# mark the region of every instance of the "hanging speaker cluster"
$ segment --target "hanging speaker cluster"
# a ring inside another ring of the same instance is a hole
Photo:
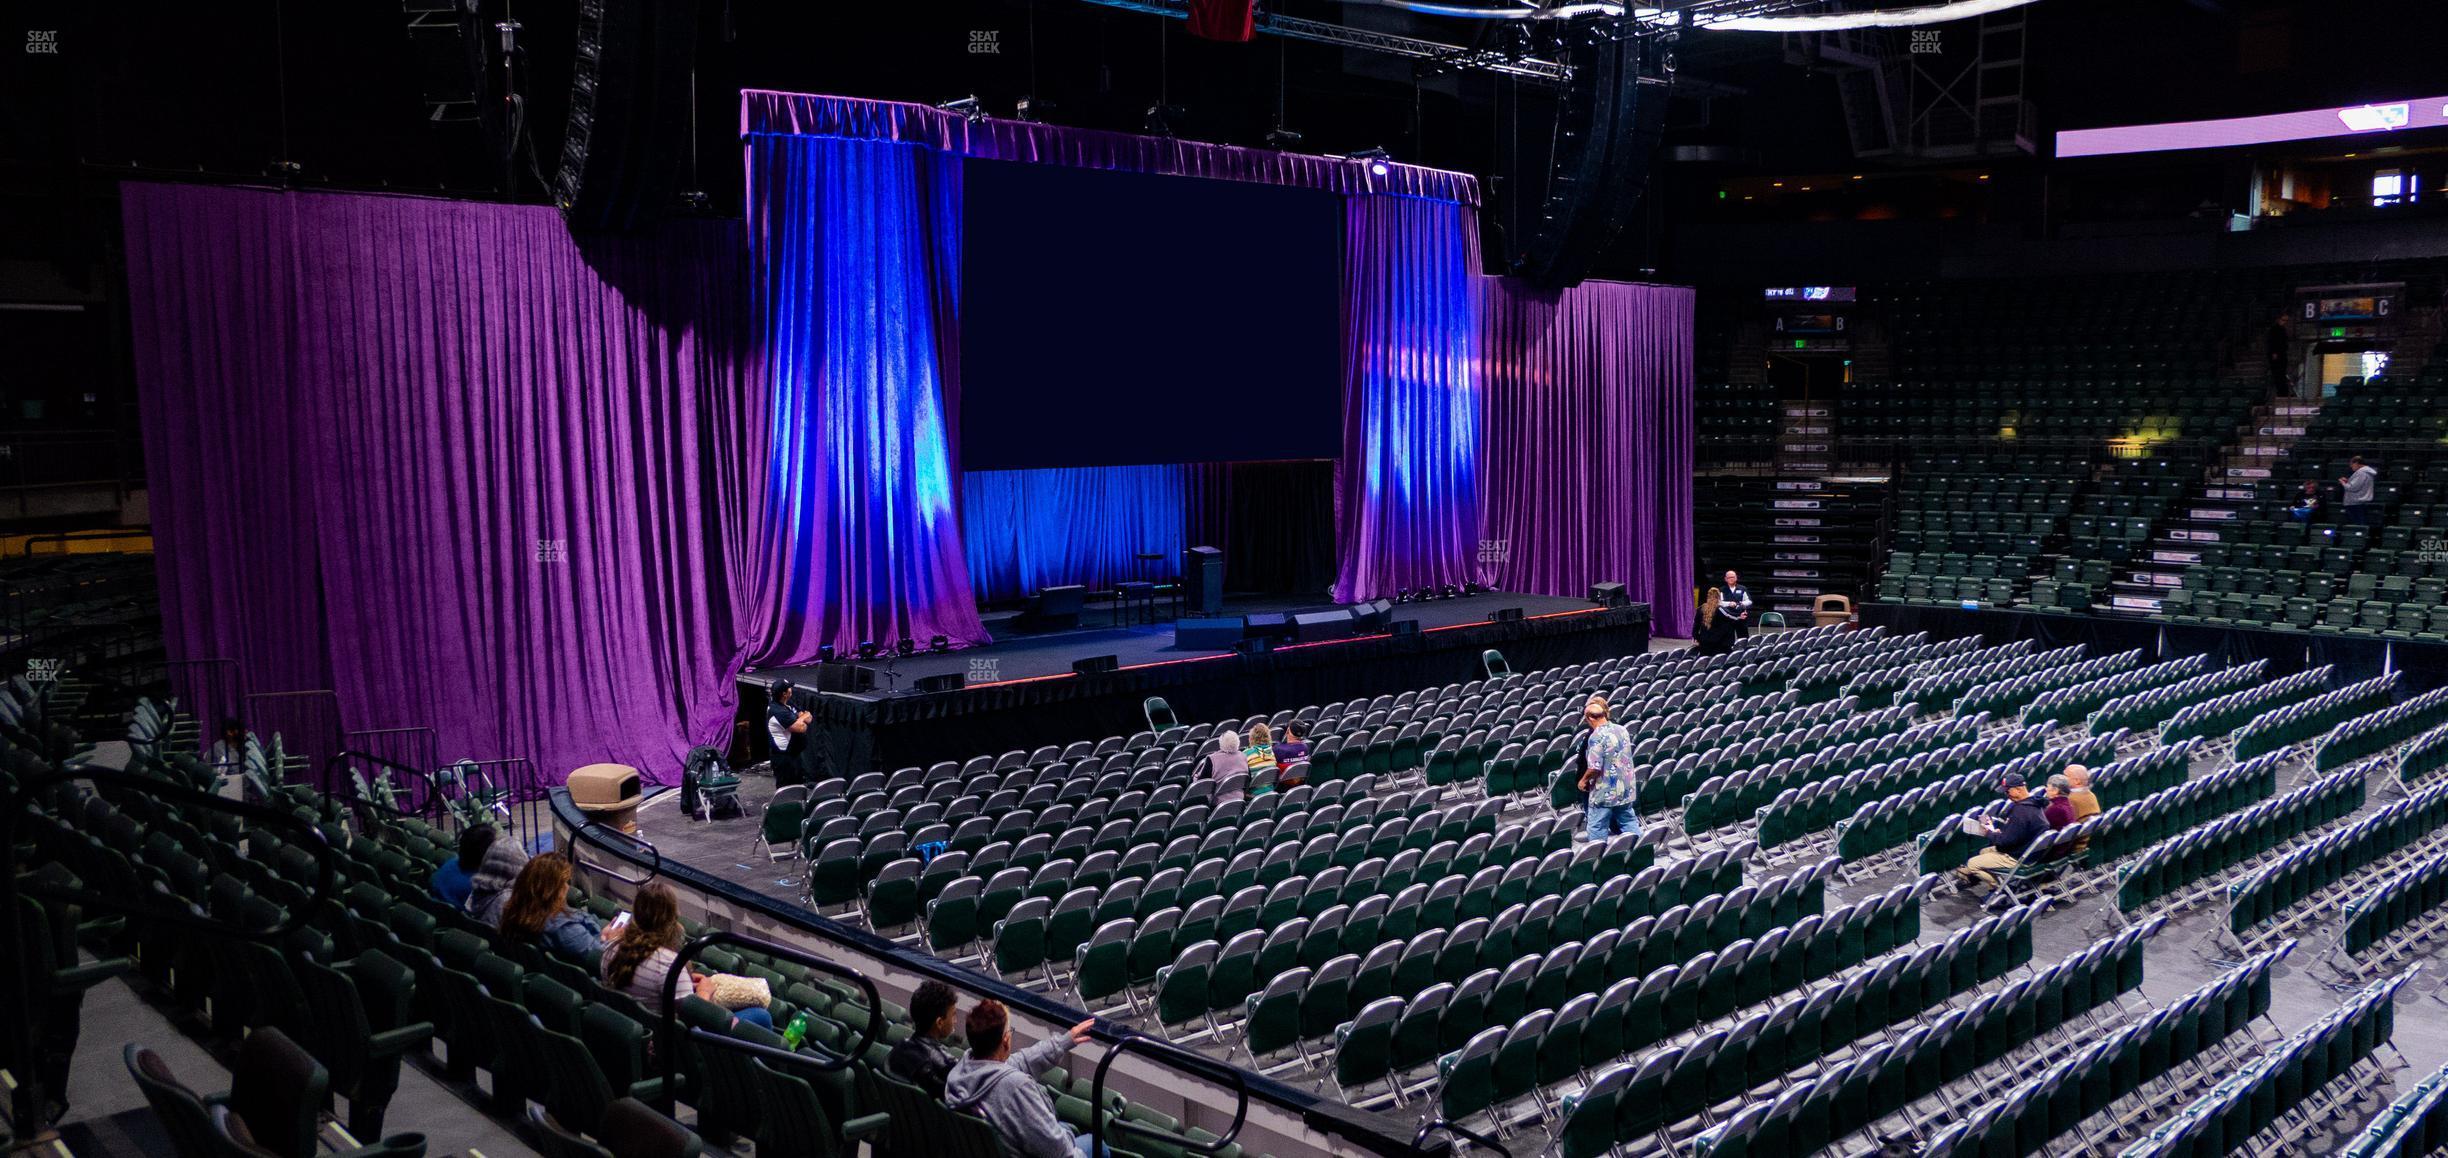
[[[1603,22],[1576,30],[1569,52],[1574,74],[1559,103],[1555,148],[1547,192],[1538,219],[1513,260],[1513,273],[1548,286],[1569,286],[1583,281],[1595,260],[1614,242],[1639,202],[1664,123],[1672,58],[1672,41],[1627,22]]]
[[[626,231],[647,224],[675,204],[686,151],[697,18],[697,0],[578,0],[577,39],[568,122],[553,196],[573,229]]]

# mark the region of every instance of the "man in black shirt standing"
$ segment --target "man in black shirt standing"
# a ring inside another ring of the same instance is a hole
[[[777,788],[803,783],[808,775],[807,747],[812,738],[808,733],[812,714],[793,705],[794,686],[789,680],[779,680],[772,686],[767,715],[767,729],[772,748],[771,766]]]

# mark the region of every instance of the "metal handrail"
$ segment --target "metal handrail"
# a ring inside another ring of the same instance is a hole
[[[1250,1096],[1245,1075],[1237,1068],[1153,1037],[1128,1032],[1111,1042],[1095,1068],[1092,1081],[1091,1114],[1092,1152],[1101,1153],[1108,1149],[1105,1133],[1109,1117],[1105,1092],[1107,1074],[1118,1057],[1134,1051],[1157,1057],[1178,1069],[1221,1076],[1236,1095],[1236,1107],[1231,1125],[1212,1142],[1202,1143],[1188,1138],[1186,1131],[1179,1135],[1127,1119],[1115,1119],[1110,1125],[1123,1133],[1161,1140],[1168,1145],[1196,1154],[1218,1154],[1233,1144],[1246,1122]]]
[[[734,1050],[818,1073],[837,1072],[847,1068],[883,1036],[884,1018],[880,991],[868,976],[806,951],[724,929],[701,934],[682,946],[668,970],[667,977],[686,976],[686,966],[708,948],[729,944],[778,957],[854,982],[863,992],[869,1017],[857,1043],[837,1056],[819,1047],[810,1053],[782,1050],[690,1027],[687,1037],[700,1045]],[[674,987],[666,983],[660,996],[656,1048],[662,1069],[659,1109],[672,1114],[677,1097],[679,1040]]]
[[[319,826],[282,811],[129,772],[78,767],[37,773],[20,778],[0,799],[0,903],[20,945],[43,931],[21,928],[21,901],[26,898],[57,900],[244,941],[271,943],[304,927],[315,912],[335,896],[336,856]],[[25,805],[42,788],[77,780],[123,787],[186,806],[222,810],[257,823],[301,833],[317,867],[315,886],[306,902],[270,929],[256,930],[198,913],[190,901],[187,908],[147,904],[140,899],[51,884],[18,874],[15,854],[18,825],[29,810]],[[17,986],[9,1007],[19,1011],[14,1019],[19,1058],[37,1056],[41,1001],[47,999],[27,969],[0,970]],[[15,1119],[20,1137],[40,1137],[50,1125],[39,1066],[29,1066],[17,1076]]]
[[[1435,1132],[1447,1133],[1494,1152],[1504,1158],[1511,1158],[1511,1150],[1491,1138],[1442,1118],[1434,1118],[1423,1123],[1413,1137],[1412,1146],[1415,1152],[1422,1151],[1428,1138]]]
[[[570,853],[574,865],[641,888],[661,876],[663,859],[657,847],[640,836],[615,828],[601,820],[591,820],[573,833],[573,846]],[[589,836],[599,829],[612,833],[645,850],[653,859],[653,866],[644,878],[633,877],[616,869],[584,860],[576,847],[577,843],[591,839],[597,843],[609,845],[599,836]]]
[[[422,785],[425,804],[414,811],[391,809],[401,815],[426,816],[440,805],[441,794],[430,773],[407,764],[354,749],[342,749],[325,760],[323,780],[331,793],[338,794],[340,784],[334,773],[343,768],[345,761],[358,760],[376,766],[382,770],[402,772],[413,776]],[[381,808],[377,802],[368,799],[351,797],[361,803]]]

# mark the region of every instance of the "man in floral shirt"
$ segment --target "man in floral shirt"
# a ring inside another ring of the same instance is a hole
[[[1608,704],[1594,698],[1585,706],[1585,721],[1592,730],[1579,786],[1587,795],[1587,838],[1593,842],[1639,831],[1633,780],[1632,741],[1623,726],[1610,722]]]

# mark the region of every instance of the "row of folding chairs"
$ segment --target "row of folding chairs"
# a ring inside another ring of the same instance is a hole
[[[1777,848],[1830,829],[1868,803],[2029,756],[2042,755],[2054,726],[2052,722],[1992,735],[1876,765],[1860,771],[1786,790],[1757,811],[1757,840],[1763,848]]]
[[[1899,694],[1902,698],[1921,703],[1929,710],[1950,709],[1961,695],[1983,684],[2025,676],[2081,662],[2088,651],[2083,645],[2075,644],[2046,651],[1983,663],[1943,665],[1911,681]]]
[[[2122,1025],[2034,1076],[1998,1091],[1922,1144],[1921,1153],[1939,1158],[2043,1153],[2061,1134],[2077,1133],[2093,1153],[2112,1139],[2155,1121],[2169,1102],[2214,1084],[2255,1047],[2278,1038],[2268,1026],[2272,970],[2293,948],[2292,942],[2250,959],[2183,998]]]
[[[1651,943],[1603,928],[1588,940],[1564,939],[1539,950],[1537,940],[1517,942],[1525,951],[1506,965],[1482,955],[1483,968],[1464,972],[1445,971],[1457,948],[1449,938],[1443,950],[1420,948],[1435,931],[1421,932],[1411,943],[1389,942],[1364,957],[1346,954],[1316,966],[1299,965],[1277,974],[1245,1002],[1243,1047],[1255,1063],[1292,1052],[1295,1065],[1312,1066],[1331,1056],[1335,1073],[1346,1074],[1354,1087],[1384,1080],[1397,1098],[1404,1086],[1399,1072],[1423,1065],[1442,1049],[1457,1049],[1490,1026],[1525,1025],[1524,1007],[1561,1014],[1576,1031],[1602,1002],[1615,1022],[1598,1030],[1609,1041],[1623,1038],[1621,1002],[1614,1000],[1613,971],[1651,952]],[[1777,906],[1776,916],[1791,916],[1811,905]],[[1771,915],[1766,909],[1752,908],[1746,922]],[[1785,888],[1785,896],[1799,898],[1805,888]],[[1407,1028],[1412,1036],[1398,1044],[1396,1034]]]
[[[972,862],[959,852],[942,853],[919,869],[915,858],[887,865],[868,891],[872,910],[885,886],[897,888],[914,873],[914,895],[906,901],[921,907],[926,943],[942,951],[964,946],[1029,895],[1056,898],[1076,885],[1092,884],[1144,889],[1149,909],[1235,894],[1252,887],[1268,887],[1294,875],[1315,875],[1339,866],[1351,836],[1323,836],[1304,843],[1274,843],[1272,820],[1210,836],[1232,841],[1229,861],[1176,842],[1160,860],[1141,845],[1120,856],[1105,850],[1078,861],[1061,857],[1032,869],[996,857],[1001,845],[991,846]],[[1493,816],[1475,818],[1470,834],[1458,842],[1441,839],[1423,849],[1407,843],[1391,857],[1367,856],[1348,869],[1372,882],[1388,871],[1412,877],[1432,855],[1439,865],[1481,865],[1542,856],[1569,843],[1569,825],[1551,818],[1496,830]],[[876,928],[902,923],[879,917]]]
[[[1825,744],[1824,728],[1813,738],[1812,728],[1840,723],[1855,714],[1856,703],[1846,698],[1809,703],[1793,703],[1756,715],[1719,719],[1674,735],[1660,737],[1652,747],[1635,747],[1635,766],[1655,766],[1688,755],[1729,747],[1738,749],[1756,739],[1761,742],[1760,752],[1772,752],[1768,760],[1801,753],[1803,744]]]
[[[2342,1158],[2422,1158],[2448,1146],[2448,1068],[2442,1068],[2404,1091],[2340,1152]]]
[[[2448,844],[2448,785],[2440,785],[2404,797],[2300,847],[2290,849],[2278,859],[2229,888],[2227,929],[2239,938],[2258,934],[2262,926],[2277,921],[2283,929],[2326,914],[2305,913],[2296,921],[2283,920],[2289,911],[2332,890],[2357,888],[2371,874],[2368,870],[2404,855],[2425,856]]]
[[[2367,799],[2361,775],[2338,772],[2228,815],[2217,816],[2143,848],[2134,860],[2117,868],[2117,908],[2124,913],[2164,905],[2172,909],[2186,908],[2210,894],[2200,886],[2261,862],[2298,837],[2356,812]],[[2275,765],[2276,757],[2261,757],[2259,763]]]
[[[1697,836],[1753,818],[1758,809],[1789,788],[1915,755],[1977,741],[1986,723],[1986,716],[1948,718],[1921,723],[1899,733],[1838,746],[1730,775],[1711,777],[1683,799],[1682,826],[1689,835]]]
[[[2415,740],[2448,723],[2448,687],[2425,692],[2397,704],[2339,723],[2320,739],[2314,758],[2314,767],[2323,772],[2340,768]]]
[[[1682,990],[1680,998],[1661,992],[1655,1006],[1662,1034],[1668,1004],[1688,1004],[1699,1024],[1721,1019],[1746,1006],[1838,974],[1912,943],[1919,931],[1918,899],[1926,884],[1915,882],[1829,914],[1770,932],[1767,936],[1689,961],[1677,972],[1686,981],[1660,980],[1662,988]],[[1536,1094],[1543,1114],[1551,1107],[1533,1064],[1527,1071],[1506,1067],[1507,1053],[1529,1061],[1550,1022],[1535,1026],[1528,1048],[1506,1049],[1507,1042],[1524,1027],[1497,1022],[1471,1035],[1460,1049],[1437,1060],[1438,1114],[1449,1122],[1466,1123],[1486,1113],[1499,1136],[1510,1135],[1510,1115],[1499,1112],[1500,1104]],[[1635,988],[1624,997],[1627,1018],[1638,1010],[1645,1019],[1648,1013]],[[1736,1026],[1704,1033],[1690,1049],[1726,1039]],[[1611,981],[1609,992],[1623,992],[1629,976]],[[1554,1059],[1558,1081],[1567,1075],[1565,1058]]]
[[[2099,706],[2088,718],[2088,727],[2094,735],[2122,728],[2138,732],[2154,729],[2190,706],[2260,684],[2267,659],[2254,659],[2245,663],[2186,678],[2174,684],[2118,696]]]
[[[2160,736],[2164,742],[2198,736],[2215,741],[2227,736],[2259,715],[2326,688],[2333,673],[2332,665],[2324,665],[2198,702],[2179,710],[2161,725]]]
[[[2375,956],[2386,961],[2430,944],[2448,918],[2448,855],[2433,854],[2394,871],[2348,901],[2337,945],[2349,958]]]
[[[1756,1075],[1752,1088],[1773,1077],[1802,1074],[1850,1056],[1868,1038],[1891,1040],[1893,1027],[1924,1021],[1926,1013],[2028,965],[2032,958],[2031,926],[2045,904],[1993,914],[1939,942],[1910,946],[1868,962],[1835,984],[1786,998],[1717,1036],[1730,1048],[1742,1041],[1744,1069]],[[1596,1070],[1615,1056],[1583,1057],[1583,1077],[1595,1076],[1580,1093],[1562,1098],[1558,1145],[1571,1158],[1608,1152],[1621,1140],[1616,1135],[1623,1094],[1642,1067],[1627,1064]],[[1680,976],[1654,975],[1637,983],[1628,978],[1609,989],[1605,1000],[1619,1002],[1624,1010],[1622,1037],[1630,1052],[1665,1041],[1688,1046],[1709,1036],[1670,1027],[1699,1013],[1693,1009],[1678,1016],[1675,992]],[[2137,987],[2141,977],[2141,945],[2156,927],[2139,929],[2094,945],[2066,960],[2093,986],[2113,994]]]
[[[2027,675],[2015,676],[1970,688],[1955,698],[1952,710],[1962,713],[1981,711],[2003,717],[2018,716],[2032,701],[2045,693],[2079,687],[2094,681],[2134,669],[2140,663],[2141,652],[2136,649],[2060,666]]]
[[[2395,771],[2398,782],[2409,785],[2428,777],[2448,766],[2448,724],[2429,730],[2406,744],[2398,753]]]
[[[1979,637],[1970,635],[1940,642],[1923,642],[1925,631],[1906,638],[1903,646],[1878,649],[1856,649],[1846,653],[1831,653],[1809,666],[1798,670],[1788,681],[1791,688],[1804,696],[1805,701],[1835,696],[1852,679],[1867,672],[1963,655],[1981,649]],[[2016,646],[2029,646],[2022,640]]]
[[[1364,929],[1380,919],[1398,930],[1420,927],[1423,920],[1447,927],[1456,919],[1493,917],[1588,889],[1593,902],[1604,883],[1623,882],[1613,891],[1626,892],[1650,859],[1649,843],[1637,836],[1617,838],[1619,855],[1609,859],[1607,846],[1592,843],[1486,867],[1466,879],[1461,873],[1435,874],[1415,859],[1399,870],[1374,859],[1352,869],[1337,864],[1314,873],[1248,884],[1226,893],[1171,887],[1171,881],[1133,878],[1073,883],[1067,892],[1030,891],[993,921],[989,957],[998,974],[1021,980],[1042,969],[1049,981],[1089,943],[1092,932],[1147,922],[1150,937],[1161,936],[1176,944],[1229,939],[1252,930],[1284,931],[1294,919],[1324,918],[1331,909],[1344,908]],[[1175,908],[1183,913],[1178,923],[1159,923],[1156,914]]]
[[[1847,745],[1857,745],[1903,734],[1914,726],[1917,710],[1909,704],[1848,715],[1794,729],[1745,737],[1727,736],[1719,746],[1683,754],[1664,761],[1645,764],[1635,757],[1636,808],[1654,814],[1675,807],[1705,782],[1776,765],[1813,758],[1815,754]]]
[[[2275,707],[2254,717],[2234,731],[2234,757],[2240,760],[2314,741],[2339,724],[2392,705],[2401,673],[2392,671],[2293,703]]]
[[[1458,924],[1450,935],[1439,929],[1423,929],[1391,954],[1379,949],[1350,963],[1356,991],[1369,997],[1400,996],[1428,1007],[1439,1002],[1424,999],[1441,985],[1451,990],[1437,1011],[1438,1039],[1450,1050],[1485,1028],[1520,1017],[1536,993],[1550,1006],[1581,992],[1597,992],[1613,979],[1693,957],[1741,939],[1742,932],[1777,914],[1808,909],[1795,922],[1818,922],[1825,889],[1798,873],[1757,887],[1747,886],[1617,928],[1598,930],[1586,940],[1552,943],[1553,929],[1526,919],[1499,924],[1480,917]],[[1304,986],[1261,977],[1255,970],[1264,939],[1242,935],[1239,946],[1203,942],[1188,946],[1172,964],[1160,970],[1153,985],[1153,1021],[1180,1042],[1227,1034],[1236,1024],[1217,1018],[1300,1000]],[[1262,1054],[1293,1043],[1262,1040]],[[1331,1026],[1354,1016],[1347,1008],[1326,1023]]]
[[[1456,843],[1462,856],[1511,862],[1533,845],[1541,849],[1558,846],[1557,829],[1566,822],[1551,817],[1499,828],[1500,807],[1485,802],[1434,806],[1432,794],[1403,793],[1403,799],[1367,800],[1300,811],[1246,811],[1236,801],[1218,807],[1227,823],[1196,806],[1171,815],[1170,824],[1158,823],[1165,813],[1133,823],[1117,819],[1098,829],[1072,828],[1057,838],[1035,833],[1016,842],[994,841],[974,851],[947,845],[919,871],[921,902],[931,900],[963,877],[987,883],[1014,868],[1035,872],[1062,860],[1085,868],[1092,859],[1112,858],[1116,876],[1148,875],[1176,868],[1188,873],[1194,886],[1213,879],[1216,891],[1230,891],[1249,883],[1270,883],[1295,873],[1313,873],[1333,863],[1354,866],[1371,857],[1392,858],[1410,850],[1424,853],[1442,843]],[[816,850],[814,865],[825,865],[834,843]],[[1132,824],[1128,835],[1111,831],[1121,824]]]
[[[2023,777],[2027,784],[2038,784],[2076,763],[2094,769],[2092,789],[2103,809],[2183,781],[2186,771],[2185,762],[2139,757],[2129,762],[2116,762],[2116,752],[2129,736],[2121,732],[2018,755],[2002,763],[1974,768],[1944,780],[1865,801],[1848,818],[1837,821],[1836,852],[1845,862],[1858,862],[1909,844],[1940,821],[1996,800],[2001,777],[2010,773]]]
[[[2296,1148],[2313,1130],[2325,1129],[2379,1070],[2374,1053],[2393,1039],[2395,996],[2414,973],[2414,969],[2370,984],[2311,1026],[2259,1056],[2123,1152],[2119,1158],[2158,1158],[2239,1152],[2282,1153]]]
[[[2143,943],[2156,929],[2133,929],[2094,943],[2046,968],[1872,1045],[1802,1081],[1779,1085],[1772,1096],[1736,1102],[1731,1118],[1693,1138],[1692,1152],[1701,1155],[1809,1153],[1892,1114],[1912,1119],[1916,1103],[1934,1099],[1937,1114],[1960,1119],[1964,1103],[1982,1102],[1986,1089],[1961,1090],[1963,1083],[2001,1065],[2009,1070],[2035,1047],[2058,1047],[2065,1039],[2104,1029],[2127,1010],[2122,998],[2141,983]],[[1758,1049],[1730,1036],[1702,1066],[1730,1068]],[[1753,1073],[1714,1084],[1713,1095],[1748,1081],[1738,1092],[1748,1095],[1766,1084]],[[1867,1076],[1872,1081],[1866,1102],[1854,1103],[1834,1095]]]
[[[1400,951],[1385,946],[1402,946],[1426,929],[1444,930],[1473,919],[1492,926],[1491,917],[1461,917],[1460,896],[1448,887],[1444,887],[1433,910],[1445,923],[1426,924],[1432,912],[1427,896],[1414,888],[1395,898],[1380,894],[1299,914],[1261,927],[1268,932],[1259,950],[1262,976],[1271,976],[1292,962],[1320,969],[1339,956],[1355,956],[1372,976]],[[1642,865],[1629,874],[1616,873],[1595,884],[1575,883],[1559,899],[1552,892],[1513,901],[1493,915],[1509,921],[1503,936],[1518,939],[1522,925],[1535,920],[1562,939],[1574,939],[1614,922],[1666,911],[1736,889],[1741,885],[1740,857],[1690,858],[1667,866]],[[1072,953],[1070,983],[1079,1000],[1093,1009],[1118,999],[1134,1013],[1142,1008],[1141,991],[1153,985],[1160,970],[1175,963],[1184,946],[1220,938],[1224,928],[1220,907],[1201,901],[1194,918],[1178,906],[1139,912],[1099,904],[1093,934]]]
[[[1914,698],[1906,693],[1916,683],[1932,673],[1944,671],[1955,665],[1983,662],[1982,657],[1994,653],[2000,649],[1984,649],[1980,651],[1945,659],[1931,660],[1900,666],[1862,672],[1846,682],[1842,689],[1843,694],[1856,698],[1864,706],[1875,707],[1907,702]],[[2027,650],[2028,641],[2017,641],[2018,650]]]

